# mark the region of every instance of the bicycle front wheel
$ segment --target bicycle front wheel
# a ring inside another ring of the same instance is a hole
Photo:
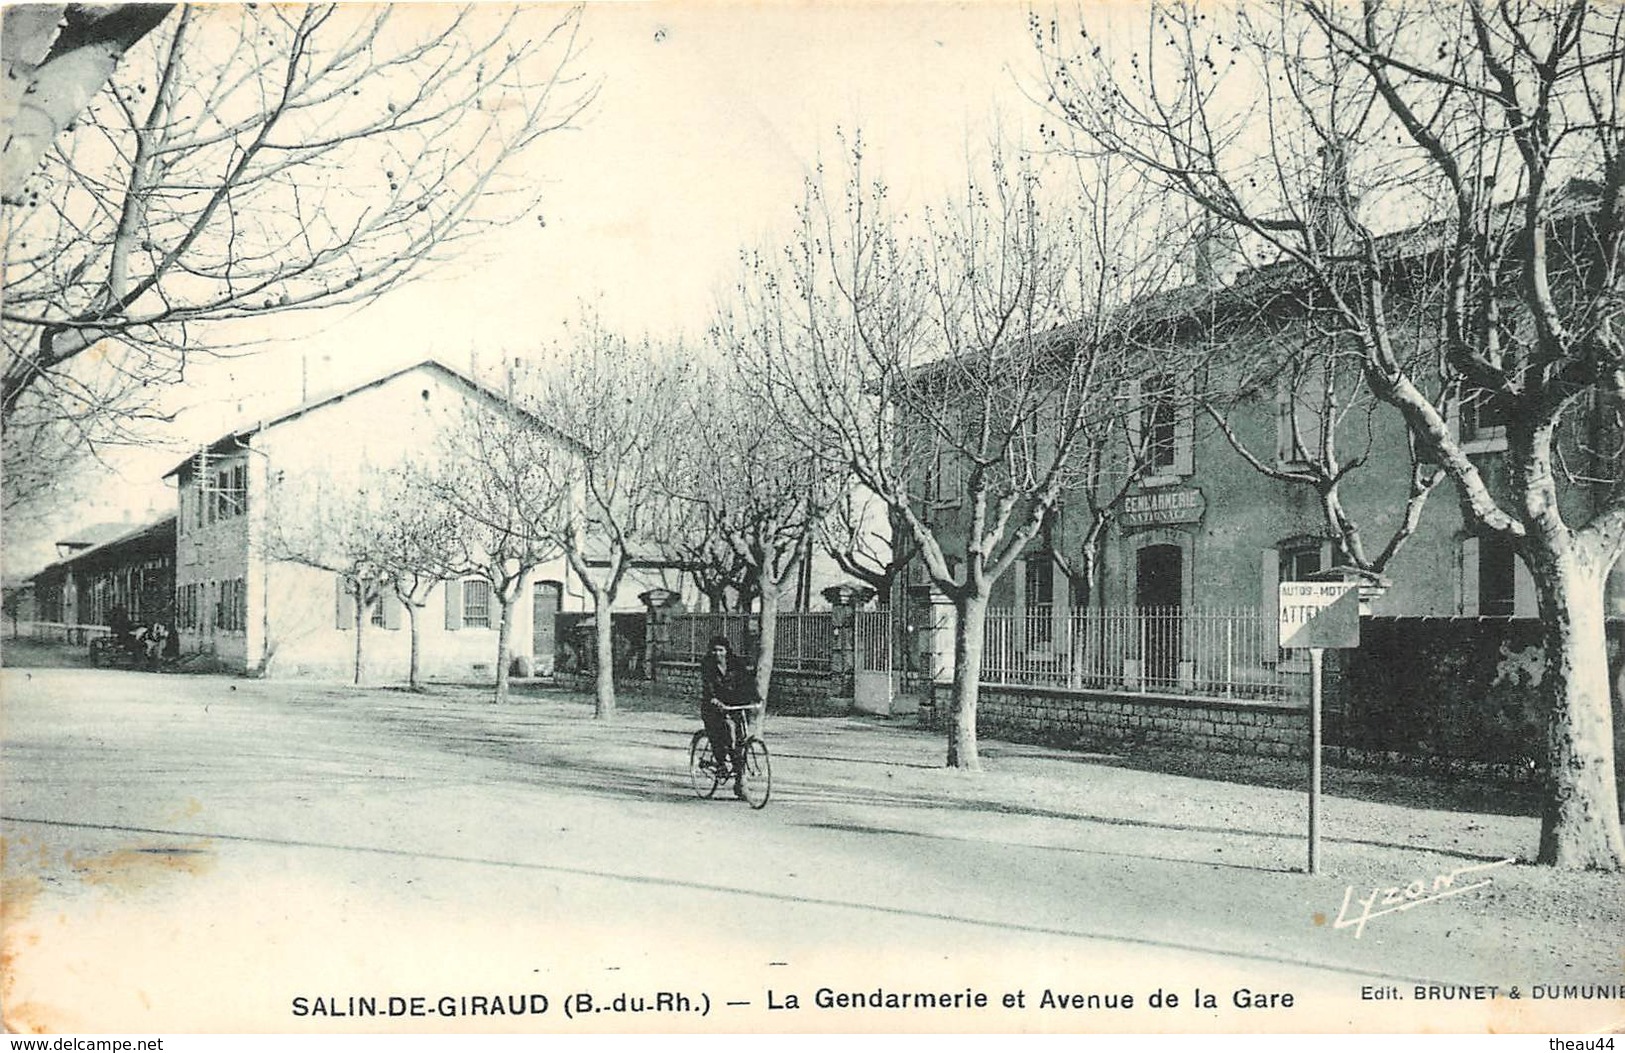
[[[771,791],[771,769],[768,748],[760,738],[748,738],[740,751],[743,761],[739,785],[740,796],[754,809],[762,809],[768,801]]]
[[[689,754],[689,770],[693,787],[699,798],[706,799],[713,797],[719,784],[708,735],[702,730],[693,734]]]

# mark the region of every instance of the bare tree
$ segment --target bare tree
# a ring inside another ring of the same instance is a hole
[[[142,418],[161,413],[163,388],[183,381],[195,355],[238,351],[250,330],[232,324],[297,311],[363,304],[465,248],[474,234],[527,215],[539,186],[515,167],[540,138],[573,122],[594,94],[575,74],[579,9],[249,5],[185,7],[141,37],[20,188],[6,195],[3,329],[6,353],[0,412],[6,436],[6,507],[31,497],[22,455],[65,472],[103,444],[140,438]]]
[[[910,561],[917,556],[918,550],[906,520],[896,509],[857,486],[832,502],[818,524],[817,538],[823,549],[843,572],[872,591],[881,607],[892,607],[900,577]]]
[[[1506,540],[1532,572],[1545,634],[1544,689],[1550,696],[1548,776],[1539,861],[1563,867],[1618,870],[1625,862],[1617,796],[1604,616],[1605,580],[1625,547],[1625,498],[1618,447],[1578,450],[1586,470],[1569,476],[1564,422],[1586,417],[1580,431],[1617,442],[1625,393],[1625,347],[1620,328],[1625,199],[1621,106],[1625,104],[1625,9],[1583,2],[1459,4],[1365,2],[1351,8],[1303,1],[1248,10],[1232,24],[1219,25],[1199,6],[1156,5],[1144,36],[1131,43],[1097,32],[1086,39],[1038,26],[1057,113],[1096,147],[1133,164],[1151,182],[1279,254],[1335,315],[1337,333],[1358,348],[1366,389],[1400,415],[1423,454],[1450,478],[1469,527]],[[1504,482],[1490,483],[1451,429],[1450,405],[1495,405],[1505,416]],[[1440,269],[1441,321],[1416,349],[1393,319],[1394,289],[1413,279],[1418,258]],[[1443,374],[1443,388],[1434,390],[1418,361]]]
[[[171,12],[175,4],[32,4],[8,6],[2,13],[4,30],[0,34],[0,126],[6,130],[0,153],[0,198],[6,205],[21,204],[18,193],[50,144],[75,120],[90,100],[104,86],[125,51],[158,26]]]
[[[391,588],[391,574],[382,561],[387,481],[378,471],[368,470],[352,481],[324,481],[311,486],[279,481],[271,486],[266,517],[266,558],[335,573],[350,598],[353,635],[353,683],[361,685],[365,675],[365,640],[373,608]]]
[[[654,346],[608,332],[593,319],[571,329],[557,353],[554,367],[526,400],[535,418],[567,435],[575,445],[570,458],[536,458],[539,470],[569,496],[531,517],[532,526],[562,549],[572,572],[593,599],[596,658],[595,719],[612,719],[615,711],[613,629],[613,608],[633,559],[662,552],[673,512],[663,498],[664,464],[669,455],[671,388]]]
[[[759,348],[730,342],[738,328],[723,322],[712,331],[724,354],[723,366],[698,370],[690,379],[684,412],[676,417],[682,438],[672,462],[677,469],[674,496],[697,510],[704,533],[720,540],[743,572],[745,591],[756,597],[759,619],[755,679],[758,696],[765,704],[775,662],[780,595],[803,563],[808,541],[831,497],[825,464],[809,456],[772,416],[761,412],[738,371],[741,361],[728,361],[731,356],[756,356]]]
[[[749,569],[722,532],[722,525],[707,507],[681,501],[679,484],[667,484],[674,501],[672,521],[662,547],[693,579],[698,590],[713,611],[748,610],[754,602]]]
[[[488,588],[498,611],[494,703],[507,701],[510,681],[512,615],[533,570],[559,555],[562,548],[552,527],[573,503],[568,465],[575,456],[565,438],[520,410],[498,411],[472,406],[444,433],[438,462],[425,470],[424,488],[452,517],[452,545],[447,565],[452,574],[447,599],[453,619],[460,619],[462,578],[471,586]]]
[[[408,686],[413,691],[421,690],[421,618],[432,590],[459,570],[459,524],[450,506],[436,499],[431,479],[410,466],[403,466],[392,473],[379,505],[380,518],[375,559],[380,569],[387,577],[390,590],[408,614],[410,640]]]
[[[1229,301],[1221,308],[1216,302],[1196,316],[1206,331],[1200,344],[1209,352],[1195,388],[1201,409],[1236,453],[1254,470],[1273,480],[1312,491],[1336,550],[1337,567],[1375,585],[1385,582],[1389,567],[1418,528],[1426,501],[1445,477],[1406,429],[1403,458],[1388,447],[1387,408],[1366,386],[1360,346],[1334,332],[1337,324],[1317,302],[1312,289],[1267,288],[1251,295],[1245,288],[1215,294]],[[1346,484],[1359,476],[1402,476],[1404,489],[1393,507],[1357,509],[1344,499]],[[1394,331],[1406,331],[1405,346],[1418,349],[1417,329],[1429,326],[1437,300],[1391,301]],[[1244,434],[1243,422],[1256,414],[1256,406],[1273,402],[1278,416],[1275,448],[1269,449]],[[1433,383],[1433,402],[1440,405],[1443,386]],[[1369,545],[1375,522],[1377,542]]]
[[[833,451],[849,473],[906,521],[935,587],[952,600],[956,611],[953,701],[946,762],[954,767],[977,769],[976,714],[987,606],[993,583],[1012,566],[1050,517],[1091,422],[1117,412],[1127,355],[1070,324],[1080,317],[1078,240],[1069,229],[1066,209],[1047,213],[1033,168],[994,157],[986,177],[967,179],[963,197],[928,215],[915,233],[907,216],[890,210],[884,185],[865,183],[858,144],[843,197],[830,201],[817,179],[810,179],[797,240],[786,249],[783,266],[761,263],[746,281],[746,309],[759,355],[758,384],[780,423],[812,451]]]

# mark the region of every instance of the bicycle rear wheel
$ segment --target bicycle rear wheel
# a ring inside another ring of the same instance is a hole
[[[719,783],[708,735],[702,730],[693,734],[689,754],[689,770],[693,787],[697,795],[704,800],[714,796]]]
[[[761,739],[753,737],[747,739],[741,750],[743,769],[740,774],[739,795],[754,809],[761,809],[768,801],[771,791],[771,768],[768,749]]]

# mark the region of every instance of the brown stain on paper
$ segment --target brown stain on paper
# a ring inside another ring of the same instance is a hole
[[[123,894],[139,891],[180,875],[200,876],[213,867],[214,855],[209,842],[146,844],[123,847],[98,855],[79,857],[69,850],[58,854],[47,845],[21,837],[0,837],[0,1026],[10,1033],[50,1033],[62,1030],[63,1013],[45,1004],[31,1001],[16,1002],[15,991],[19,961],[43,939],[38,929],[24,927],[35,915],[51,871],[64,868],[84,885]],[[192,799],[186,805],[194,815],[202,806]]]
[[[133,892],[148,887],[164,877],[177,874],[200,875],[212,867],[213,857],[205,842],[186,846],[140,846],[116,849],[102,855],[70,860],[70,865],[85,884],[127,892]]]
[[[41,938],[37,932],[20,933],[19,925],[31,915],[45,884],[36,874],[12,872],[18,851],[25,849],[43,858],[43,848],[35,852],[26,839],[0,838],[0,1025],[9,1033],[39,1034],[53,1030],[50,1021],[55,1014],[47,1007],[33,1002],[17,1003],[14,994],[19,949],[36,946]]]

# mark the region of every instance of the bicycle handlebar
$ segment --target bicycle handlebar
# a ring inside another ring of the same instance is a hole
[[[763,709],[763,703],[757,703],[741,705],[724,705],[718,702],[713,702],[713,700],[707,700],[707,704],[715,704],[716,707],[726,712],[732,712],[749,710],[756,711]]]

